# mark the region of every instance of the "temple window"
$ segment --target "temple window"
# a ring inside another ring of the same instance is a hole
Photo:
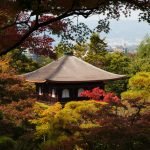
[[[70,97],[69,92],[69,90],[68,89],[64,89],[62,92],[62,98],[69,98]]]
[[[51,95],[54,99],[56,96],[56,94],[55,89],[52,89],[52,95]]]
[[[43,88],[39,87],[39,91],[38,91],[40,96],[41,95],[44,93],[42,93],[42,89]]]
[[[81,97],[81,93],[85,90],[83,88],[79,88],[81,89],[78,89],[78,97]]]

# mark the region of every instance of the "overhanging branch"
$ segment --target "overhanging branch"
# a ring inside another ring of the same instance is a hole
[[[16,48],[22,44],[33,32],[37,30],[41,27],[45,26],[58,21],[62,19],[70,16],[74,14],[73,13],[69,13],[67,12],[57,17],[51,19],[47,21],[41,23],[37,23],[31,28],[21,37],[19,41],[18,41],[13,45],[11,47],[7,48],[0,52],[0,56],[4,55],[11,51],[11,50]]]

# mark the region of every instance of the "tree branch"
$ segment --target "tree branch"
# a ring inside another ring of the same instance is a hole
[[[20,40],[10,47],[0,52],[0,56],[4,55],[11,51],[11,50],[16,48],[22,44],[33,32],[37,30],[41,27],[45,26],[54,22],[56,22],[62,19],[71,16],[69,15],[73,15],[73,13],[69,13],[67,12],[55,18],[53,18],[49,20],[39,24],[36,23],[32,28],[29,29],[31,30],[29,30],[22,36]]]
[[[0,30],[4,30],[15,25],[20,25],[24,24],[28,26],[30,25],[28,23],[31,17],[31,15],[29,16],[27,20],[23,21],[17,22],[19,15],[19,13],[16,17],[15,21],[11,24],[9,24],[0,28]]]

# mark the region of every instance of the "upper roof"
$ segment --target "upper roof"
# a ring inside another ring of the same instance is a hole
[[[51,63],[34,71],[23,75],[25,77],[26,81],[39,83],[48,81],[53,82],[85,82],[104,81],[111,80],[120,79],[125,77],[125,75],[120,75],[108,72],[104,70],[98,68],[78,58],[74,56],[72,56],[66,55]]]

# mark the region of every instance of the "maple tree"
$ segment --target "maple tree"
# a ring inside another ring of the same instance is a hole
[[[3,55],[19,46],[23,48],[28,48],[32,51],[50,55],[53,56],[53,52],[50,45],[53,40],[50,36],[46,35],[42,36],[44,31],[52,34],[58,33],[66,31],[66,24],[68,21],[63,20],[71,16],[77,16],[81,15],[86,18],[92,15],[97,14],[105,14],[106,18],[99,21],[98,30],[101,31],[102,27],[107,33],[108,25],[109,25],[108,20],[112,18],[119,19],[121,12],[126,16],[129,16],[132,9],[135,10],[142,10],[138,17],[142,20],[145,20],[150,23],[149,16],[149,9],[150,5],[149,0],[126,0],[122,1],[116,0],[97,0],[93,1],[85,0],[36,0],[31,1],[29,0],[1,0],[0,3],[0,38],[1,42],[0,47],[0,55]],[[76,28],[72,28],[72,33],[78,29],[77,25]],[[62,35],[66,36],[66,32]],[[77,35],[81,35],[79,31]],[[7,43],[9,40],[9,44]]]
[[[0,110],[3,114],[3,119],[6,120],[11,123],[15,124],[17,126],[26,126],[28,120],[32,119],[34,115],[33,108],[33,104],[34,106],[35,100],[30,98],[29,99],[23,100],[21,100],[17,102],[13,101],[12,103],[6,105],[2,105],[0,106]]]
[[[25,99],[32,95],[33,95],[34,87],[33,85],[26,82],[22,79],[17,77],[16,75],[12,75],[7,73],[0,73],[0,92],[1,90],[0,95],[0,103],[9,103],[13,101],[18,101],[20,99]]]
[[[120,104],[121,102],[118,96],[117,97],[114,93],[110,92],[106,92],[102,89],[101,89],[98,87],[95,88],[91,90],[86,90],[81,93],[81,96],[90,98],[91,99],[103,102],[106,102],[110,104],[115,105]]]

